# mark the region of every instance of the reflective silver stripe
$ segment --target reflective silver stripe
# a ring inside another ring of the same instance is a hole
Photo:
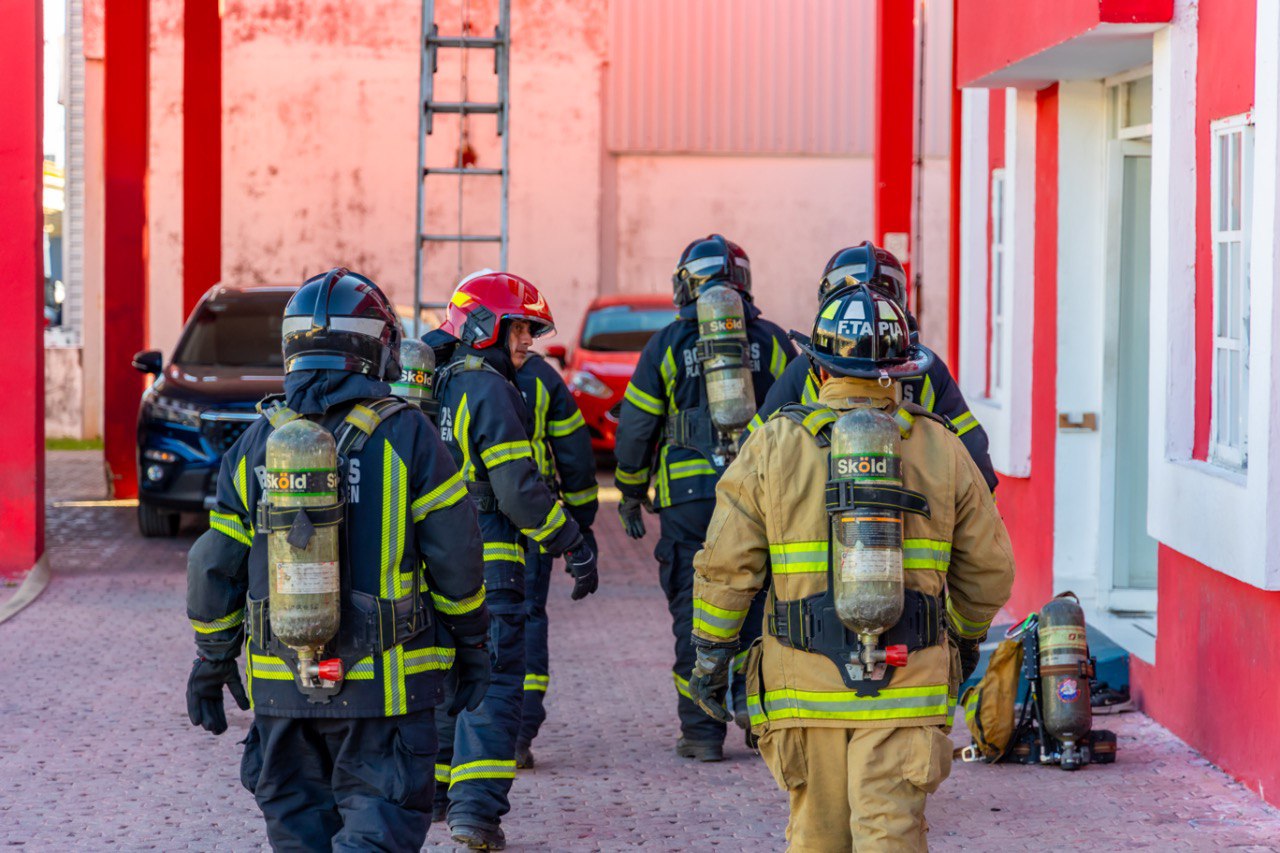
[[[386,327],[385,321],[369,318],[346,316],[329,316],[329,328],[335,331],[352,332],[379,339]],[[308,331],[313,327],[313,320],[311,316],[286,317],[282,322],[282,335],[288,335]]]

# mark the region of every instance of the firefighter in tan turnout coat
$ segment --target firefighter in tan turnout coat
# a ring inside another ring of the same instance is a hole
[[[1014,571],[1011,543],[982,474],[946,421],[902,401],[897,379],[922,374],[932,355],[910,343],[901,310],[880,295],[852,283],[824,301],[810,343],[793,334],[823,372],[818,406],[787,406],[751,435],[717,487],[715,509],[704,548],[695,557],[693,636],[699,652],[689,689],[706,712],[725,720],[727,713],[718,701],[752,597],[772,578],[762,640],[752,647],[746,666],[749,710],[760,751],[779,786],[790,793],[790,818],[786,833],[792,851],[871,850],[922,850],[926,848],[925,799],[950,772],[952,749],[947,733],[961,678],[976,665],[978,644],[1010,592]],[[832,571],[843,571],[838,553],[830,571],[829,458],[832,426],[840,415],[857,408],[883,409],[900,431],[900,483],[883,490],[875,483],[851,490],[838,520],[900,525],[904,592],[902,618],[879,639],[891,666],[865,671],[836,665],[838,660],[859,662],[861,644],[827,609],[826,629],[821,618]]]

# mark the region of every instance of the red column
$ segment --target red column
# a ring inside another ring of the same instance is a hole
[[[136,417],[143,379],[131,366],[132,355],[145,347],[147,286],[146,195],[147,159],[149,18],[147,0],[111,0],[105,11],[104,127],[105,218],[104,225],[104,445],[110,483],[116,498],[137,496],[136,445]]]
[[[5,130],[0,133],[0,268],[14,285],[6,288],[7,309],[0,313],[0,334],[5,342],[6,425],[0,447],[0,579],[19,580],[33,567],[44,551],[43,213],[42,209],[43,153],[42,3],[37,0],[0,0],[0,81],[0,116],[4,116]]]
[[[186,0],[184,10],[184,126],[183,177],[184,199],[183,226],[183,317],[189,314],[202,294],[221,278],[221,31],[220,4],[206,0]]]
[[[960,214],[961,173],[962,165],[962,101],[957,72],[958,45],[958,4],[952,0],[952,21],[951,44],[952,52],[951,75],[950,142],[949,166],[950,170],[949,235],[948,324],[948,363],[952,374],[959,377],[960,327]]]
[[[899,254],[904,264],[910,260],[913,156],[914,138],[914,0],[877,0],[876,28],[877,38],[874,171],[876,184],[874,230],[877,243]]]

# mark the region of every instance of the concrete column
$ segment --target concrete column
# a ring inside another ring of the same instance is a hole
[[[136,414],[143,383],[142,376],[131,367],[132,356],[145,346],[147,285],[146,192],[148,113],[148,60],[149,40],[147,0],[113,0],[105,6],[104,149],[105,199],[104,246],[104,446],[109,482],[114,498],[137,496],[136,443]]]
[[[6,130],[0,134],[0,267],[13,286],[6,287],[6,310],[0,313],[0,337],[5,341],[6,422],[0,455],[0,580],[21,580],[44,554],[44,412],[42,144],[43,59],[42,4],[37,0],[0,0],[0,81],[0,115],[5,117]]]

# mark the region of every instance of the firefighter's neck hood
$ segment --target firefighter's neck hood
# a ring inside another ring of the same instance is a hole
[[[849,377],[829,377],[821,386],[818,400],[821,404],[839,412],[859,407],[870,406],[887,407],[891,405],[896,406],[901,402],[901,385],[894,381],[888,388],[881,386],[878,380]]]
[[[679,319],[697,323],[697,305],[696,301],[681,307],[678,312]],[[745,320],[750,323],[756,320],[763,313],[752,302],[742,299]]]
[[[285,375],[285,406],[302,415],[320,415],[333,407],[350,401],[391,396],[391,387],[386,383],[361,374],[338,370],[296,370]]]
[[[509,354],[504,347],[498,346],[487,347],[483,349],[476,349],[460,343],[457,347],[453,356],[455,360],[470,356],[479,357],[496,370],[509,381],[514,383],[516,378],[515,368]]]

